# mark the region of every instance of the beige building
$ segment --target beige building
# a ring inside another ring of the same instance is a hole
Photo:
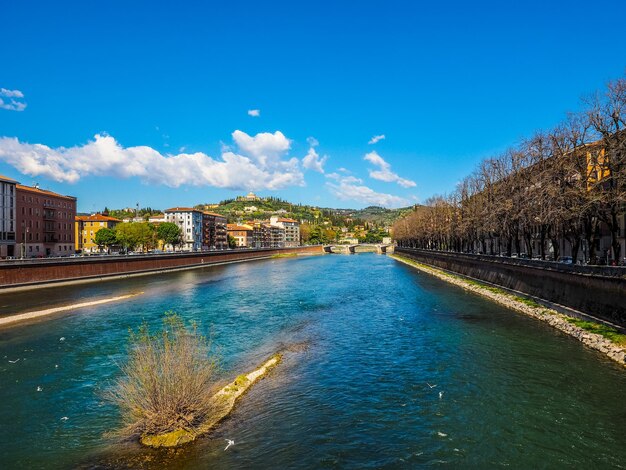
[[[293,219],[288,218],[284,218],[276,216],[272,216],[270,219],[270,225],[278,227],[284,230],[284,242],[282,246],[287,247],[295,247],[300,246],[300,225],[298,221]]]

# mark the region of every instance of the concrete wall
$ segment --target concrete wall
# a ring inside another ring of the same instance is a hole
[[[4,289],[55,282],[83,280],[89,279],[187,268],[229,262],[268,257],[277,254],[295,253],[322,254],[324,249],[320,246],[303,247],[278,249],[236,250],[174,254],[117,256],[30,260],[21,260],[5,261],[0,264],[0,292]]]
[[[626,325],[626,268],[566,265],[561,263],[516,259],[501,257],[421,250],[396,247],[396,252],[420,262],[482,280],[527,294],[602,318],[617,324]]]

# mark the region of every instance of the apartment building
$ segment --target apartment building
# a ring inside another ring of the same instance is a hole
[[[95,253],[100,251],[100,247],[95,243],[95,237],[98,231],[104,228],[113,229],[121,220],[98,213],[87,216],[75,216],[75,250],[84,253]]]
[[[223,250],[228,248],[228,242],[227,219],[220,214],[219,214],[206,211],[202,212],[203,228],[202,243],[203,249],[216,250]]]
[[[203,212],[196,209],[185,207],[176,207],[165,210],[165,221],[177,224],[181,230],[181,249],[191,251],[201,251],[203,244]]]
[[[41,189],[38,185],[32,187],[16,184],[16,242],[19,246],[19,251],[15,256],[27,257],[68,256],[75,252],[75,234],[76,198]]]
[[[248,225],[227,224],[228,235],[234,238],[236,247],[241,247],[241,248],[253,246],[253,226]]]
[[[270,225],[279,227],[284,229],[284,247],[295,247],[300,246],[300,225],[298,221],[293,219],[288,218],[284,218],[276,216],[272,216],[270,219]]]
[[[16,256],[16,186],[17,182],[0,174],[0,257],[3,258]]]

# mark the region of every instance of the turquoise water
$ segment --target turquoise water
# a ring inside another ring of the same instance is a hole
[[[626,373],[607,359],[541,323],[522,316],[379,255],[361,254],[268,260],[126,280],[0,296],[0,316],[20,308],[27,310],[132,292],[144,293],[126,302],[83,309],[32,324],[0,330],[0,468],[408,468],[438,466],[457,468],[620,468],[626,466]],[[145,321],[159,326],[164,311],[173,309],[186,318],[200,321],[222,357],[222,376],[225,380],[255,366],[277,350],[286,350],[285,362],[247,394],[233,414],[211,435],[178,451],[146,451],[131,443],[118,443],[102,436],[119,423],[116,409],[100,398],[126,356],[127,331]],[[225,452],[225,438],[234,439],[236,444]]]

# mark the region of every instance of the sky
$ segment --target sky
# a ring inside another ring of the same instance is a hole
[[[257,194],[325,207],[359,208],[371,205],[397,207],[421,203],[433,195],[447,193],[484,158],[497,154],[538,130],[555,127],[569,111],[579,110],[581,97],[602,89],[608,81],[626,74],[623,20],[626,16],[626,1],[427,2],[397,1],[241,2],[44,1],[4,0],[0,26],[0,174],[78,198],[79,212],[135,206],[161,208],[218,202],[254,190]]]

